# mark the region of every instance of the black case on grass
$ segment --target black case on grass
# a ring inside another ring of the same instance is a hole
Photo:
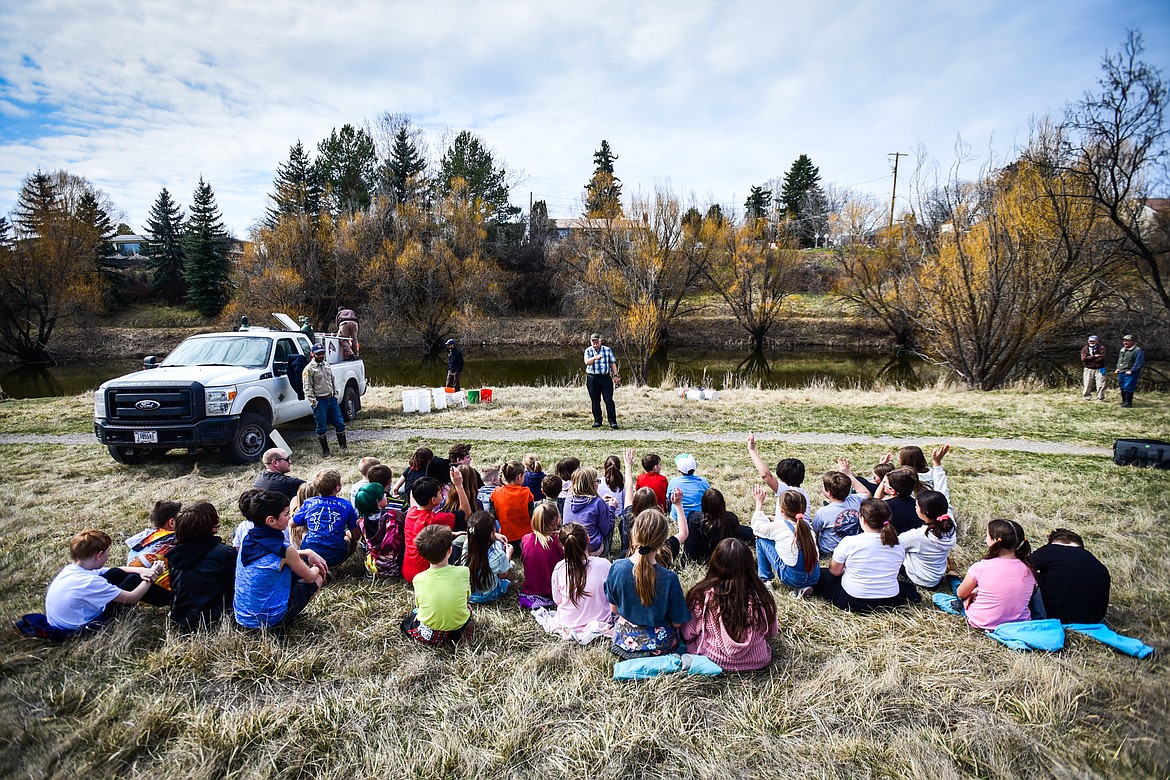
[[[1136,465],[1140,467],[1152,467],[1162,469],[1170,469],[1170,442],[1150,439],[1119,439],[1115,441],[1113,461],[1118,465]]]

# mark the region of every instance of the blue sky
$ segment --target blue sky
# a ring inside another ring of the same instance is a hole
[[[798,155],[809,154],[825,181],[889,198],[891,152],[924,149],[946,166],[960,134],[977,155],[1004,158],[1026,137],[1031,118],[1060,109],[1096,85],[1101,55],[1120,46],[1129,28],[1143,32],[1147,60],[1170,71],[1170,14],[1164,2],[1087,0],[1012,2],[795,2],[391,2],[352,0],[335,8],[299,0],[201,3],[35,0],[0,4],[0,213],[10,212],[23,179],[38,168],[82,174],[110,195],[132,227],[140,230],[161,186],[186,205],[200,176],[212,183],[229,229],[242,238],[263,213],[275,170],[297,138],[312,148],[335,127],[371,121],[384,112],[406,112],[423,128],[435,158],[445,137],[466,128],[478,134],[516,176],[512,202],[527,208],[530,193],[547,200],[553,216],[575,216],[601,138],[610,141],[627,195],[667,185],[685,199],[740,208],[751,186],[781,177]]]

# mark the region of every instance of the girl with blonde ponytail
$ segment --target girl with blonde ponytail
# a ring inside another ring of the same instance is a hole
[[[819,581],[820,573],[817,539],[806,516],[807,502],[804,495],[794,490],[783,491],[778,502],[779,514],[771,521],[762,509],[768,491],[763,485],[757,485],[752,491],[757,505],[752,520],[752,529],[759,539],[757,543],[757,553],[759,557],[758,573],[761,580],[766,580],[765,571],[775,571],[779,582],[793,589],[793,595],[800,599]]]
[[[611,652],[623,658],[663,655],[675,651],[679,641],[678,628],[691,617],[677,575],[657,561],[657,555],[670,536],[670,526],[665,515],[658,509],[647,509],[636,516],[631,532],[631,556],[613,563],[605,584],[605,594],[617,619]]]

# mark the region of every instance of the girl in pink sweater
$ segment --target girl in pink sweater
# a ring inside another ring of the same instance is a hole
[[[748,546],[737,537],[728,537],[719,542],[709,560],[707,576],[690,589],[686,599],[692,617],[681,629],[689,652],[704,655],[727,671],[758,670],[772,661],[772,652],[767,640],[778,632],[774,600],[757,575],[755,561]]]
[[[956,596],[965,602],[965,614],[970,624],[979,629],[992,630],[1006,622],[1031,620],[1029,602],[1037,585],[1030,562],[1030,545],[1020,524],[1014,521],[997,519],[989,522],[987,532],[988,551],[984,558],[970,567],[965,578],[956,590]]]

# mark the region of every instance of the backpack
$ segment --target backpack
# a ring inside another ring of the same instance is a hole
[[[363,518],[360,522],[363,538],[363,547],[366,552],[364,563],[367,574],[374,579],[388,579],[401,577],[405,550],[405,514],[397,509],[388,507],[375,517]]]
[[[852,509],[846,509],[839,514],[834,522],[833,531],[838,538],[843,538],[861,533],[860,522],[860,516],[858,510]]]

